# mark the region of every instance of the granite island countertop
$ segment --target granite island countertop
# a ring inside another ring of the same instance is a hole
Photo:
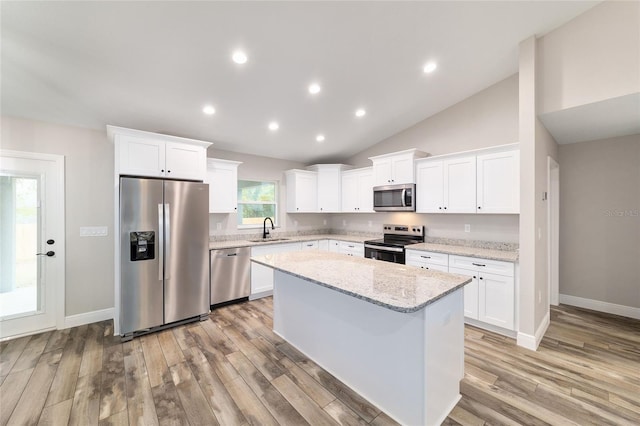
[[[336,240],[348,242],[361,243],[368,240],[375,239],[381,237],[356,235],[338,234],[312,234],[308,235],[292,236],[289,237],[281,238],[276,235],[273,237],[258,241],[246,239],[219,241],[210,241],[209,246],[209,250],[259,246],[273,244],[282,244],[298,242],[302,242],[320,240]]]
[[[518,262],[519,254],[518,250],[502,250],[486,248],[455,245],[427,243],[419,243],[405,246],[405,249],[409,250],[426,251],[479,258],[502,261],[513,262]]]
[[[471,278],[467,276],[411,267],[405,265],[363,258],[359,258],[336,253],[312,251],[304,251],[252,257],[252,261],[357,298],[395,311],[407,313],[417,311],[471,282]]]

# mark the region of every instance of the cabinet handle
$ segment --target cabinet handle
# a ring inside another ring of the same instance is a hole
[[[425,256],[421,255],[420,257],[422,258],[429,259],[432,257],[430,256]]]
[[[447,208],[448,207],[444,207],[445,211]]]
[[[171,170],[167,170],[167,173],[171,173]]]
[[[163,174],[165,170],[163,169],[161,169],[161,171]]]
[[[474,276],[473,275],[473,279],[476,279],[478,277]]]
[[[442,207],[439,207],[440,210],[442,210]]]
[[[482,209],[481,208],[481,206],[478,206],[478,210]]]
[[[481,267],[485,267],[486,265],[487,264],[472,263],[472,265]]]
[[[483,280],[483,277],[478,278],[481,280]]]

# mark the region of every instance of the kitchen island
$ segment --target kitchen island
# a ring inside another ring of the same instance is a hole
[[[464,374],[464,343],[463,286],[470,282],[470,277],[416,268],[403,265],[324,252],[294,252],[252,258],[252,261],[274,269],[274,331],[306,355],[400,423],[408,425],[435,425],[441,423],[460,398],[459,383]]]

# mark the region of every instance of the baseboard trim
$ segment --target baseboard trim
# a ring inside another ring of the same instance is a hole
[[[65,317],[64,328],[69,328],[111,319],[115,318],[114,317],[114,307],[105,309],[78,314]]]
[[[536,330],[534,335],[530,335],[522,332],[518,332],[516,340],[517,341],[517,345],[525,348],[531,350],[536,351],[545,333],[549,326],[550,322],[550,312],[547,312],[542,322],[541,322]]]
[[[559,297],[559,303],[592,310],[617,315],[636,319],[640,319],[640,308],[633,307],[595,300],[568,295],[560,294]]]

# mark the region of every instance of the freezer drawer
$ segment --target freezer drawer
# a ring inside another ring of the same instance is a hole
[[[250,259],[251,249],[247,247],[243,248],[239,248],[218,250],[210,250],[210,283],[211,305],[217,304],[248,297],[250,293]]]

